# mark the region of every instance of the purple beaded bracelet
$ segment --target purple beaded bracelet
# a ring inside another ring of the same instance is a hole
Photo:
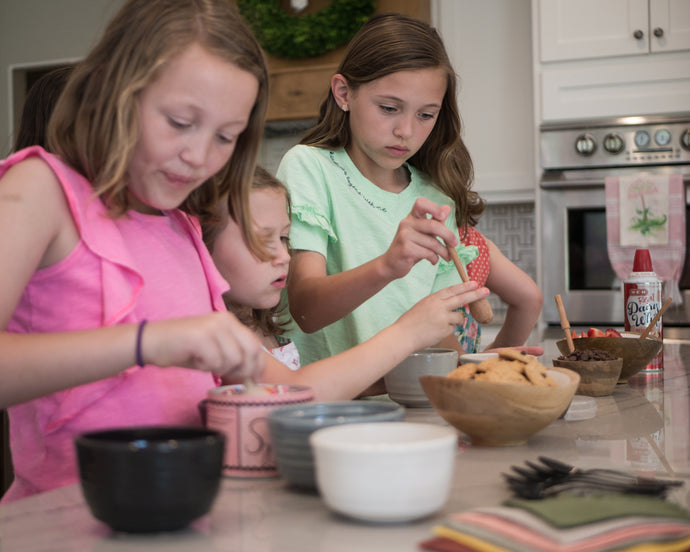
[[[138,366],[143,367],[145,366],[142,355],[141,345],[143,329],[147,323],[147,319],[143,319],[139,324],[137,332],[136,341],[136,361]]]

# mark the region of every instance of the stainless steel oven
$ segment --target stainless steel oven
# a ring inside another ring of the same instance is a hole
[[[542,173],[540,182],[543,290],[545,298],[543,314],[546,323],[557,324],[560,320],[553,296],[560,293],[571,325],[600,325],[619,326],[623,324],[621,281],[616,277],[608,257],[606,235],[605,180],[606,176],[621,176],[642,171],[654,174],[682,174],[686,192],[686,243],[690,245],[690,209],[687,203],[690,197],[690,114],[661,117],[631,117],[562,124],[545,124],[540,129]],[[690,260],[687,253],[680,285],[684,301],[682,306],[671,306],[664,315],[664,328],[674,327],[690,327]]]

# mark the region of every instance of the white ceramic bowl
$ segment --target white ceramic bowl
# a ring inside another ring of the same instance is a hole
[[[317,487],[327,506],[334,511],[349,517],[370,522],[403,522],[427,516],[439,510],[447,501],[451,487],[458,439],[457,432],[451,427],[422,423],[389,422],[353,424],[334,426],[318,430],[311,435],[310,439],[315,461]]]
[[[478,364],[484,361],[489,359],[498,357],[498,353],[468,353],[466,354],[460,355],[459,360],[460,364]]]

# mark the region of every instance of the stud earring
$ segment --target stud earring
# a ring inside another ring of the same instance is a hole
[[[348,112],[349,110],[349,106],[347,104],[343,104],[341,107],[341,108],[344,112]]]

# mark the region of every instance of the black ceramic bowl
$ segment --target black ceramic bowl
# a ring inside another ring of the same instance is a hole
[[[90,432],[76,438],[75,443],[82,488],[85,499],[94,516],[117,531],[141,533],[177,530],[185,527],[193,520],[207,513],[216,497],[220,486],[225,439],[221,433],[203,428],[176,426],[152,426],[148,427],[121,428]]]

